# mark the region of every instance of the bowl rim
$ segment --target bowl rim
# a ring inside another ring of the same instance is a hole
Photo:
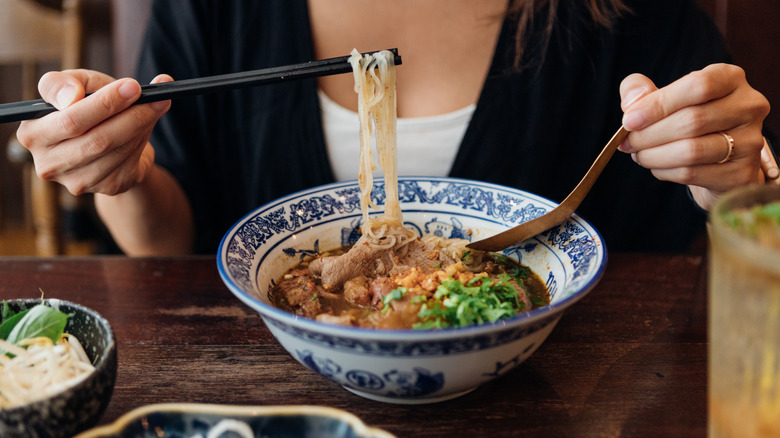
[[[353,431],[361,436],[376,438],[394,438],[395,436],[384,430],[368,425],[355,415],[347,411],[333,407],[313,405],[272,405],[262,406],[195,403],[157,403],[138,407],[127,412],[109,424],[95,427],[79,434],[74,438],[94,438],[117,435],[133,422],[149,415],[157,413],[178,413],[249,417],[311,415],[341,420],[351,426]]]
[[[592,236],[599,241],[602,255],[600,264],[592,278],[575,293],[557,303],[538,308],[506,319],[476,325],[430,330],[400,329],[379,329],[343,326],[325,323],[292,314],[263,302],[244,291],[230,278],[223,260],[227,250],[227,244],[234,234],[235,230],[250,218],[288,202],[293,199],[321,191],[328,191],[357,184],[358,180],[348,180],[321,185],[297,191],[264,204],[250,211],[234,223],[223,236],[219,243],[216,260],[219,275],[230,291],[240,300],[260,313],[262,317],[274,319],[296,327],[316,332],[326,331],[330,334],[343,337],[367,339],[382,339],[395,338],[402,340],[418,341],[422,338],[434,337],[443,339],[478,335],[504,328],[509,329],[522,325],[529,324],[558,315],[564,310],[583,298],[598,284],[606,269],[608,257],[608,252],[602,235],[592,224],[575,212],[570,219],[579,224],[584,224]],[[411,176],[399,176],[398,181],[431,181],[439,183],[452,182],[505,191],[546,204],[547,208],[553,208],[559,204],[547,198],[519,189],[494,183],[453,177]],[[544,245],[536,236],[531,238]]]

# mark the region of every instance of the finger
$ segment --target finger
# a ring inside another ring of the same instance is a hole
[[[92,92],[113,81],[113,78],[105,74],[89,70],[77,69],[78,70],[55,71],[44,74],[39,81],[38,86],[38,90],[42,98],[53,105],[59,110],[66,108],[74,102],[84,97],[87,92]]]
[[[641,98],[652,92],[658,90],[653,81],[641,74],[636,73],[626,77],[621,83],[619,88],[621,97],[621,109],[625,111]]]
[[[140,95],[141,91],[140,85],[134,79],[122,79],[111,83],[98,90],[86,98],[79,100],[63,110],[55,112],[39,119],[42,123],[36,124],[34,129],[30,130],[36,133],[35,141],[40,144],[55,145],[63,140],[80,136],[100,123],[126,109],[134,103]]]
[[[723,136],[717,133],[675,141],[659,146],[638,151],[632,154],[635,162],[648,169],[672,169],[678,167],[692,166],[718,163],[727,157],[730,153],[731,149],[725,141]]]
[[[156,121],[165,113],[156,110],[152,105],[135,105],[120,114],[107,120],[103,123],[81,136],[63,141],[55,147],[49,148],[42,157],[36,157],[36,170],[42,179],[61,181],[65,175],[78,169],[88,168],[95,173],[105,173],[107,168],[116,167],[116,162],[125,160],[139,144],[146,144]]]
[[[769,181],[776,183],[780,183],[780,166],[773,153],[767,141],[765,139],[764,145],[762,149],[760,158],[761,162],[761,167],[765,177]]]
[[[170,108],[171,100],[161,101],[149,103],[158,111],[166,111]],[[166,74],[162,74],[155,77],[151,82],[152,84],[172,82],[174,81],[172,77]]]
[[[684,138],[694,138],[724,130],[731,129],[747,121],[745,114],[747,109],[743,107],[742,102],[738,99],[734,100],[725,98],[702,105],[687,107],[639,131],[632,132],[632,136],[626,144],[624,151],[629,152],[635,152],[665,144]]]
[[[658,180],[673,182],[685,185],[701,187],[716,194],[724,193],[734,188],[757,182],[757,173],[755,168],[751,168],[739,162],[731,161],[723,164],[710,164],[697,166],[679,167],[668,169],[652,169],[652,173]]]
[[[149,166],[148,159],[141,160],[147,151],[152,151],[153,158],[153,150],[148,142],[139,142],[130,152],[130,154],[119,159],[109,156],[102,160],[101,165],[101,171],[87,174],[88,179],[84,179],[80,188],[81,193],[99,193],[111,196],[124,192],[137,183],[140,182],[148,171]]]
[[[736,66],[724,64],[717,64],[706,67],[702,70],[691,73],[641,99],[624,114],[623,123],[628,130],[635,131],[641,130],[667,117],[684,108],[705,103],[713,100],[722,98],[731,93],[740,79],[744,81],[744,71]]]
[[[164,74],[160,74],[155,77],[150,83],[154,84],[159,83],[173,82],[174,80],[170,75]]]
[[[733,161],[744,160],[752,164],[760,154],[760,150],[763,146],[763,137],[756,134],[756,130],[746,127],[741,127],[725,132],[718,132],[706,134],[698,137],[685,138],[654,147],[640,150],[633,153],[634,161],[647,168],[656,169],[667,169],[678,167],[712,164],[720,164],[724,161]],[[732,144],[724,134],[728,134],[733,140]]]
[[[628,76],[620,83],[621,107],[624,112],[642,98],[657,89],[655,85],[650,79],[643,75],[636,73]],[[630,143],[630,137],[635,134],[629,133],[619,146],[619,150],[626,152],[631,152]]]

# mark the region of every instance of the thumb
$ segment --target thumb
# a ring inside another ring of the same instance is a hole
[[[647,77],[641,74],[636,73],[628,76],[622,81],[620,85],[621,107],[624,112],[642,97],[658,89],[652,81]]]
[[[44,100],[50,103],[59,110],[66,108],[76,101],[84,97],[85,91],[83,84],[74,76],[61,72],[48,72],[42,76],[39,82],[38,87],[39,92]]]
[[[83,69],[73,69],[75,70],[57,71],[49,72],[43,75],[40,80],[38,86],[38,90],[44,100],[52,104],[59,110],[66,108],[75,102],[80,100],[85,96],[86,92],[93,92],[106,85],[114,81],[112,77],[106,74],[95,71]]]

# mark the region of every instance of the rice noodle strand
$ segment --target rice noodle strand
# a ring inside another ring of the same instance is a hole
[[[0,410],[42,399],[75,385],[88,376],[94,369],[79,341],[71,334],[64,334],[56,344],[46,337],[26,339],[20,342],[18,346],[0,339],[0,348],[14,356],[0,355]]]
[[[393,53],[389,51],[382,51],[371,54],[361,55],[356,49],[351,52],[350,60],[355,78],[355,90],[358,95],[358,111],[360,123],[360,165],[358,179],[361,192],[360,200],[363,219],[362,229],[364,236],[370,236],[369,244],[376,247],[391,247],[405,239],[391,239],[392,245],[382,241],[388,232],[398,228],[403,230],[400,234],[412,235],[413,231],[403,228],[403,218],[399,200],[397,167],[396,108],[396,78]],[[373,172],[376,168],[373,161],[371,146],[371,137],[375,128],[377,162],[384,176],[385,200],[384,213],[376,218],[369,218],[369,208],[379,209],[371,200],[371,192],[373,185]]]

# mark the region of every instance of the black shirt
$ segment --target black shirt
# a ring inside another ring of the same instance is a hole
[[[621,122],[619,84],[627,75],[637,72],[649,76],[659,88],[708,64],[730,60],[721,37],[709,17],[691,0],[628,0],[632,11],[608,30],[589,23],[580,2],[560,2],[558,20],[549,45],[543,46],[533,34],[527,50],[529,66],[519,71],[511,69],[514,56],[514,28],[509,19],[504,23],[487,80],[449,175],[492,182],[529,191],[559,202],[574,188]],[[180,181],[192,205],[197,232],[196,253],[214,253],[223,234],[240,218],[260,205],[287,194],[333,181],[322,130],[315,80],[311,79],[236,91],[179,99],[159,122],[152,136],[157,162]],[[166,0],[155,2],[140,65],[139,80],[147,82],[160,73],[168,73],[178,80],[303,62],[315,59],[306,0]],[[686,186],[659,181],[626,154],[617,152],[577,212],[602,232],[608,249],[615,251],[682,251],[704,231],[705,214],[690,200]]]

